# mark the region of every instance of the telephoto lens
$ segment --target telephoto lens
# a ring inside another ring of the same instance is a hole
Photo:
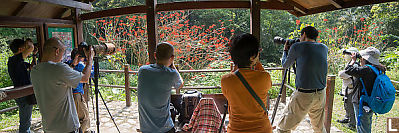
[[[88,48],[93,47],[94,53],[95,51],[95,56],[99,56],[110,55],[114,54],[116,51],[115,45],[112,43],[105,43],[97,45],[89,45],[85,42],[83,42],[78,45],[78,53],[81,57],[85,57],[84,49],[90,49]]]
[[[291,39],[287,39],[277,36],[275,37],[274,37],[273,41],[275,44],[279,44],[283,45],[287,42],[285,41],[288,41],[288,45],[291,45],[297,42],[300,42],[300,39],[299,38]]]
[[[352,55],[352,53],[355,53],[356,54],[356,58],[360,58],[358,59],[362,58],[360,54],[357,52],[351,52],[345,49],[344,51],[343,49],[343,54]]]

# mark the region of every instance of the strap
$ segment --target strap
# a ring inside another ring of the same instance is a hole
[[[377,76],[381,74],[382,72],[378,70],[378,69],[371,65],[365,65],[367,66],[373,70],[373,71]]]
[[[249,92],[258,103],[263,109],[267,114],[267,110],[263,102],[262,101],[254,91],[245,79],[238,70],[235,73],[239,79],[240,79],[243,84],[247,89]]]

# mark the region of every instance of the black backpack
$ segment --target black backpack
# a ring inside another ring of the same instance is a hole
[[[196,90],[191,90],[193,91],[187,91],[182,95],[181,106],[181,112],[179,113],[180,115],[178,119],[180,123],[181,124],[188,123],[190,120],[194,110],[202,97],[202,93]]]

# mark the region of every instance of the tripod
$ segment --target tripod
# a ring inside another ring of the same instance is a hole
[[[94,81],[93,81],[95,85],[95,90],[96,106],[96,120],[97,132],[100,133],[100,129],[99,112],[98,100],[98,96],[99,94],[101,98],[107,110],[107,111],[111,118],[118,132],[119,133],[120,133],[120,131],[111,113],[110,112],[104,99],[102,96],[102,95],[98,88],[99,72],[99,58],[101,57],[95,56],[94,59]]]
[[[275,104],[273,112],[272,117],[271,125],[273,125],[277,111],[278,107],[282,94],[283,90],[287,77],[288,73],[290,72],[290,68],[286,69],[284,69],[284,73],[282,82],[279,93],[277,99],[276,103]],[[293,67],[294,73],[296,73],[295,64],[291,67]]]

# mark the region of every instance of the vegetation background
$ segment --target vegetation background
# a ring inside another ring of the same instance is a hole
[[[394,80],[399,80],[399,2],[386,3],[352,8],[312,15],[298,18],[284,11],[266,10],[261,10],[261,46],[263,50],[260,58],[265,67],[279,67],[283,46],[274,44],[272,40],[276,36],[292,39],[299,36],[299,31],[307,25],[314,25],[320,32],[318,41],[325,44],[329,47],[329,74],[335,75],[344,68],[346,63],[343,59],[342,50],[351,47],[362,49],[371,46],[378,48],[382,53],[381,60],[388,68],[387,74]],[[235,34],[249,32],[250,12],[246,9],[213,9],[211,10],[194,10],[163,12],[158,12],[158,36],[160,41],[166,41],[172,43],[176,49],[176,62],[180,69],[230,69],[230,58],[227,52],[229,38]],[[100,64],[101,69],[112,69],[122,70],[123,64],[129,64],[131,70],[137,70],[142,65],[148,64],[146,25],[146,16],[142,14],[130,14],[132,15],[117,16],[87,21],[84,25],[84,37],[89,44],[97,44],[110,41],[116,43],[118,47],[117,54],[105,57]],[[8,47],[9,41],[16,38],[28,38],[36,39],[35,30],[27,28],[0,28],[0,74],[0,88],[13,85],[7,73],[7,60],[12,54]],[[184,73],[185,86],[220,86],[220,76],[226,73]],[[145,4],[145,0],[97,0],[93,4],[95,11],[107,9]],[[100,84],[117,85],[124,85],[124,75],[115,73],[101,73]],[[344,113],[341,98],[338,94],[341,89],[341,80],[337,78],[335,93],[334,120],[343,117]],[[100,87],[107,100],[124,100],[125,94],[123,89]],[[0,129],[16,124],[18,116],[17,110],[0,115]],[[396,104],[394,109],[389,114],[380,116],[378,124],[374,125],[373,131],[385,131],[385,117],[399,117],[399,108]],[[274,83],[281,82],[281,71],[270,71]],[[0,109],[16,106],[14,101],[0,102]],[[137,75],[132,74],[130,78],[131,86],[137,86]],[[276,87],[269,92],[273,98],[278,94],[278,88]],[[220,89],[207,90],[203,93],[221,93]],[[334,125],[345,131],[350,132],[343,126],[334,121]],[[172,2],[174,0],[159,0],[158,3]],[[294,86],[294,74],[292,76],[290,85]],[[134,92],[132,92],[135,100]]]

